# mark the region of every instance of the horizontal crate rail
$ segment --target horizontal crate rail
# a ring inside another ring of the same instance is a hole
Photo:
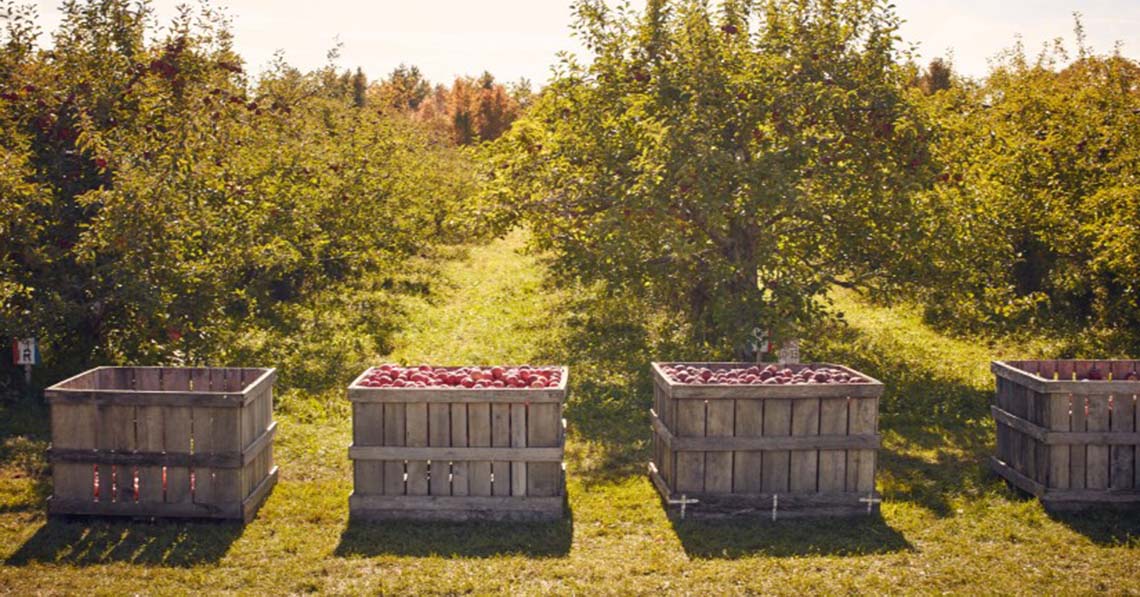
[[[276,483],[279,473],[275,465],[269,473],[248,496],[239,502],[209,503],[190,501],[174,503],[139,501],[119,501],[78,499],[55,496],[50,497],[48,503],[48,512],[73,515],[196,518],[221,518],[250,520],[262,502]]]
[[[169,452],[154,452],[130,450],[88,449],[69,449],[49,448],[47,452],[50,463],[111,464],[186,467],[233,468],[241,468],[253,461],[265,447],[271,444],[276,434],[277,422],[273,421],[267,429],[248,447],[238,452],[181,453]]]
[[[381,495],[359,495],[355,494],[350,497],[350,507],[356,508],[401,511],[450,511],[467,512],[484,510],[490,512],[539,512],[560,511],[564,500],[563,496],[543,497],[519,496],[502,497],[494,496],[431,496]]]
[[[1085,380],[1077,381],[1073,380],[1045,378],[1002,361],[993,361],[991,365],[991,370],[996,376],[1016,383],[1041,394],[1095,394],[1099,395],[1108,394],[1133,395],[1140,394],[1140,381],[1130,380]]]
[[[994,471],[1008,480],[1020,489],[1038,498],[1058,502],[1095,502],[1118,503],[1140,503],[1140,490],[1130,489],[1058,489],[1048,488],[1043,484],[1017,471],[1007,463],[996,457],[990,457],[990,464]]]
[[[388,446],[351,446],[349,452],[350,458],[354,460],[371,460],[392,461],[401,460],[454,461],[537,462],[562,462],[564,450],[563,446],[546,448],[536,447],[512,448],[508,447],[497,448],[493,447],[410,447]]]
[[[654,432],[664,441],[667,448],[679,452],[763,451],[770,450],[807,450],[878,449],[881,444],[881,436],[877,434],[851,435],[841,434],[831,435],[781,436],[753,436],[679,437],[673,434],[660,420],[656,413],[651,410],[651,417]]]
[[[1052,445],[1080,445],[1084,444],[1103,445],[1140,445],[1140,432],[1103,431],[1099,432],[1078,432],[1056,431],[1037,425],[1010,413],[996,406],[991,406],[991,412],[997,422],[1013,428],[1045,444]]]

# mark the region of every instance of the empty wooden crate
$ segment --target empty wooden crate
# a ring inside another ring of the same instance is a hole
[[[271,451],[276,425],[272,420],[273,386],[277,374],[274,369],[236,368],[100,367],[56,384],[44,391],[51,408],[52,442],[48,455],[53,469],[53,494],[49,502],[50,514],[149,517],[192,517],[251,520],[278,478]]]
[[[1046,508],[1054,510],[1076,509],[1097,505],[1140,505],[1140,410],[1136,401],[1140,390],[1140,362],[1132,360],[1032,360],[1026,361],[993,362],[991,368],[996,376],[995,400],[991,410],[996,423],[996,456],[991,459],[992,468],[1013,485],[1040,498]]]
[[[761,514],[771,518],[868,514],[878,511],[879,495],[875,489],[876,454],[881,441],[877,431],[878,402],[884,388],[881,383],[856,371],[830,364],[780,365],[794,371],[830,367],[864,381],[857,383],[766,385],[682,384],[666,374],[663,367],[678,365],[703,367],[713,371],[745,367],[751,364],[718,363],[652,364],[655,406],[651,413],[654,442],[650,476],[667,506],[696,515]]]
[[[354,381],[347,391],[353,407],[353,443],[348,452],[354,464],[354,491],[349,500],[351,518],[361,520],[398,519],[454,520],[553,520],[564,516],[565,484],[562,464],[564,448],[564,424],[561,413],[566,394],[567,372],[563,367],[558,387],[537,389],[495,388],[400,387],[366,387],[360,384],[367,371]]]

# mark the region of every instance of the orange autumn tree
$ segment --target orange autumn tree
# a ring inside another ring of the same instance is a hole
[[[373,86],[369,94],[378,104],[406,114],[418,121],[425,123],[439,135],[459,145],[466,145],[495,139],[502,135],[519,115],[531,93],[529,82],[524,80],[509,87],[497,82],[488,71],[477,77],[457,77],[450,87],[443,85],[432,86],[417,68],[401,65],[387,77]]]

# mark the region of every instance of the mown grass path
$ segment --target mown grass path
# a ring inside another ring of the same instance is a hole
[[[1114,514],[1054,519],[986,473],[981,459],[992,449],[991,429],[982,417],[989,384],[984,364],[997,349],[946,338],[926,329],[911,311],[870,308],[849,294],[835,297],[852,325],[813,345],[817,357],[852,362],[891,385],[882,425],[886,443],[879,485],[886,498],[880,518],[845,521],[737,521],[726,523],[672,522],[642,472],[649,422],[639,418],[645,398],[610,392],[634,373],[604,370],[600,363],[642,359],[638,350],[599,355],[564,352],[577,331],[569,326],[568,296],[542,287],[542,265],[519,252],[525,237],[519,233],[468,252],[443,268],[443,291],[411,308],[390,360],[437,363],[516,363],[546,361],[594,363],[573,370],[569,464],[570,517],[556,525],[418,524],[349,525],[347,507],[352,475],[346,455],[351,423],[344,417],[309,423],[281,413],[277,454],[282,480],[255,521],[245,528],[207,523],[46,522],[42,508],[49,489],[36,455],[43,447],[43,413],[26,413],[4,424],[0,486],[0,592],[57,594],[194,593],[278,594],[312,592],[357,594],[388,593],[764,594],[856,593],[1059,594],[1140,592],[1140,519]],[[636,343],[636,334],[611,329],[615,342],[598,347]]]

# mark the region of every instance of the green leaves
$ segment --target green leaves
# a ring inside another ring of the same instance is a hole
[[[601,3],[579,2],[576,30],[597,54],[589,66],[568,60],[526,118],[498,143],[487,172],[489,197],[530,224],[537,246],[552,253],[560,271],[655,304],[690,323],[693,335],[723,348],[739,347],[756,324],[788,335],[821,315],[816,297],[838,278],[870,283],[906,247],[896,239],[908,235],[912,211],[904,194],[927,168],[921,135],[926,128],[906,99],[890,36],[898,21],[882,2],[770,2],[751,17],[746,3],[729,3],[719,15],[701,3],[651,3],[641,18],[607,10]]]

